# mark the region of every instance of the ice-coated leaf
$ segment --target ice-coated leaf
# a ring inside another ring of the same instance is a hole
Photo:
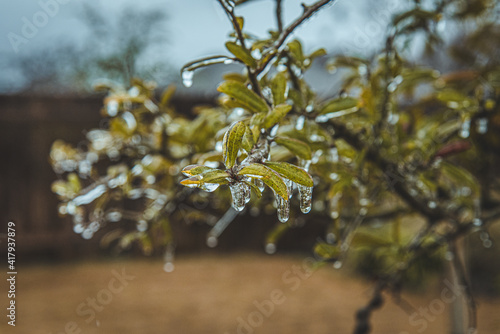
[[[268,186],[278,195],[285,199],[288,199],[288,194],[287,187],[283,180],[277,172],[266,166],[262,164],[257,163],[253,163],[243,168],[239,171],[238,175],[244,175],[261,180]]]
[[[323,115],[338,112],[344,111],[352,109],[357,109],[359,105],[359,100],[355,98],[351,97],[339,97],[326,102],[322,106],[319,111],[319,114]]]
[[[241,45],[236,44],[235,42],[227,42],[225,45],[228,50],[238,59],[242,61],[244,64],[254,68],[256,67],[256,62],[254,58],[251,55],[249,51],[244,49]]]
[[[185,167],[184,167],[182,171],[182,173],[186,176],[194,176],[200,174],[209,170],[213,170],[213,168],[201,165],[189,165]]]
[[[326,260],[330,260],[337,259],[341,253],[340,248],[336,245],[332,245],[324,242],[320,242],[316,244],[314,248],[314,252],[321,258]]]
[[[309,56],[310,59],[313,60],[316,58],[323,56],[327,54],[326,50],[324,48],[320,48],[311,53]]]
[[[213,169],[205,172],[201,174],[197,175],[201,179],[201,183],[211,183],[224,184],[228,183],[227,179],[230,175],[225,171],[217,169]]]
[[[287,79],[286,74],[283,72],[278,72],[272,80],[271,83],[271,88],[273,99],[273,104],[276,106],[282,104],[286,101]]]
[[[217,89],[218,91],[227,95],[233,98],[243,107],[248,110],[252,112],[263,112],[268,111],[268,107],[265,101],[259,97],[256,93],[247,88],[243,83],[236,81],[225,81],[219,85]]]
[[[293,40],[287,44],[289,50],[293,57],[301,63],[303,62],[304,58],[302,46],[299,40]]]
[[[292,108],[292,106],[290,105],[284,104],[280,104],[270,111],[268,113],[263,121],[262,126],[263,128],[267,129],[273,126],[281,121]]]
[[[312,187],[314,184],[311,176],[303,169],[292,164],[285,162],[265,162],[265,165],[279,173],[282,176],[300,185],[308,187]]]
[[[250,152],[255,144],[254,135],[251,129],[247,126],[245,126],[245,132],[242,141],[242,148],[248,152]]]
[[[311,160],[312,156],[311,150],[308,144],[302,141],[293,138],[285,137],[275,137],[274,140],[277,144],[282,146],[286,148],[291,152],[300,158],[306,160]]]
[[[225,166],[229,169],[233,167],[236,161],[237,156],[242,143],[242,140],[246,129],[246,125],[241,121],[233,123],[229,129],[225,134],[223,140],[223,149],[222,147],[223,155],[223,159]]]

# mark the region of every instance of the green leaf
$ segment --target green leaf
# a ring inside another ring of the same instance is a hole
[[[233,167],[236,161],[239,150],[241,146],[242,140],[246,130],[246,126],[241,120],[232,124],[229,129],[225,134],[223,140],[223,159],[225,166],[229,169]]]
[[[273,99],[273,104],[276,106],[281,104],[285,102],[286,100],[287,78],[285,73],[283,72],[278,72],[272,80],[271,83],[271,88]]]
[[[251,66],[249,67],[254,68],[256,67],[256,63],[255,59],[251,56],[250,52],[234,42],[227,42],[225,45],[228,50],[238,59],[240,60],[246,65]]]
[[[277,106],[272,110],[271,111],[270,110],[263,121],[262,126],[265,130],[273,126],[281,121],[292,108],[292,105],[282,104]]]
[[[314,250],[315,254],[316,254],[320,257],[325,260],[330,260],[337,259],[341,253],[340,249],[338,246],[330,244],[324,242],[320,242],[315,245]]]
[[[292,164],[285,162],[267,162],[264,164],[277,172],[282,176],[296,183],[304,186],[311,187],[314,185],[312,177],[303,169]]]
[[[302,46],[299,40],[294,40],[290,42],[287,45],[290,52],[297,61],[302,64],[304,60],[304,56]]]
[[[245,133],[242,140],[242,148],[248,152],[249,153],[252,149],[255,143],[254,136],[254,135],[251,129],[247,126],[245,126]]]
[[[302,141],[293,138],[285,137],[275,137],[274,140],[277,144],[282,146],[286,148],[298,157],[305,160],[311,160],[312,156],[311,150],[308,144]]]
[[[344,111],[347,110],[357,108],[359,104],[359,100],[355,98],[351,97],[339,97],[326,102],[322,106],[319,111],[319,114],[327,114],[331,113]]]
[[[185,167],[184,167],[182,171],[182,173],[186,176],[194,176],[200,174],[209,170],[213,170],[213,168],[201,165],[189,165]]]
[[[203,173],[198,175],[198,177],[202,177],[200,181],[202,184],[211,183],[224,184],[228,183],[227,178],[231,176],[226,172],[227,171],[216,169],[212,169],[214,170],[207,171]]]
[[[283,180],[277,172],[266,166],[262,164],[257,163],[253,163],[243,168],[239,171],[238,175],[245,175],[254,178],[262,180],[266,185],[273,189],[275,193],[282,197],[283,199],[288,200],[288,194],[287,187]]]
[[[225,81],[219,85],[217,89],[219,92],[224,93],[233,98],[242,106],[246,109],[252,112],[264,112],[269,110],[269,109],[265,101],[259,97],[256,93],[247,88],[243,83],[235,81]]]
[[[314,60],[316,58],[323,56],[327,54],[326,50],[324,48],[320,48],[311,53],[308,58],[312,60]]]
[[[241,30],[243,30],[244,24],[244,18],[240,16],[239,16],[237,17],[236,18],[237,22],[240,29]]]

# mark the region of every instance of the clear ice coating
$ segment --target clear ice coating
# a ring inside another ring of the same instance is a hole
[[[305,120],[305,116],[301,115],[303,116],[298,117],[295,125],[295,129],[299,131],[303,129]]]
[[[246,202],[245,187],[249,187],[244,184],[245,183],[238,182],[237,183],[231,184],[229,185],[232,197],[232,207],[237,211],[241,211],[244,209]]]
[[[290,199],[292,197],[293,191],[293,181],[289,180],[290,179],[283,178],[283,180],[287,188],[288,195],[288,199]]]
[[[277,208],[278,218],[281,223],[285,223],[287,222],[289,218],[290,208],[290,201],[283,198],[277,194],[275,194],[277,203]]]
[[[251,189],[248,185],[243,183],[242,186],[243,192],[244,194],[245,204],[249,202],[250,202],[251,198]]]
[[[213,183],[204,183],[199,186],[200,190],[201,189],[208,192],[212,192],[216,190],[220,185],[221,184]]]
[[[183,85],[186,87],[191,87],[193,83],[193,81],[194,71],[190,70],[185,70],[181,73]]]
[[[298,185],[299,193],[300,207],[301,211],[305,214],[310,212],[312,204],[312,195],[313,187],[309,187],[300,185]]]
[[[263,181],[259,179],[254,179],[255,184],[262,193],[265,189],[265,186]]]

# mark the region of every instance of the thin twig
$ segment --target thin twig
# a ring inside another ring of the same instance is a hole
[[[309,6],[303,5],[304,9],[304,13],[283,30],[279,38],[274,44],[272,48],[273,55],[268,57],[266,61],[256,70],[256,74],[261,73],[267,66],[277,55],[278,51],[285,42],[291,33],[301,24],[310,17],[317,11],[329,3],[333,3],[337,0],[321,0]]]
[[[282,0],[276,0],[276,17],[278,29],[278,32],[281,34],[283,30],[282,11]]]

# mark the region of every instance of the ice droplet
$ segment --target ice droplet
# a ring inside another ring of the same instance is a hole
[[[229,185],[232,197],[232,204],[233,208],[237,211],[242,211],[244,208],[246,203],[245,201],[246,199],[243,187],[242,188],[243,183],[237,182],[238,183],[231,184]]]
[[[78,234],[82,233],[84,230],[84,228],[82,224],[75,224],[73,228],[73,231]]]
[[[181,73],[183,85],[186,87],[191,87],[193,83],[193,80],[194,72],[190,70],[185,70]]]
[[[337,147],[333,147],[328,150],[327,161],[333,163],[338,163],[339,159],[339,156]]]
[[[84,230],[81,235],[82,235],[83,238],[87,240],[91,239],[93,237],[94,233],[91,229],[88,228]]]
[[[263,181],[259,179],[254,179],[255,184],[262,193],[265,189],[265,185]]]
[[[298,185],[299,192],[300,206],[301,211],[305,214],[310,212],[311,208],[313,187],[309,187],[300,185]]]
[[[276,193],[277,208],[278,218],[280,222],[285,223],[287,222],[289,218],[290,208],[290,202],[277,194]]]
[[[174,271],[175,267],[173,263],[171,262],[167,262],[165,263],[163,268],[165,272],[169,273]]]
[[[218,238],[215,236],[208,236],[206,243],[208,247],[213,248],[217,246],[218,244]]]
[[[265,252],[270,255],[275,253],[276,251],[276,245],[273,243],[267,243],[265,247]]]
[[[341,261],[335,261],[333,265],[334,268],[336,269],[340,269],[342,266],[343,265]]]

